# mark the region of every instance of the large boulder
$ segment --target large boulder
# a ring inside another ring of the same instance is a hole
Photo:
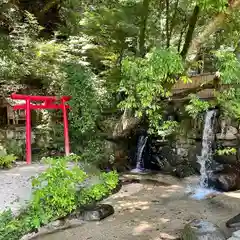
[[[238,164],[232,165],[228,164],[224,164],[218,169],[217,169],[210,175],[209,176],[209,182],[211,186],[219,190],[226,191],[232,191],[240,189],[240,165]]]
[[[234,228],[232,229],[237,228],[239,228],[240,230],[240,214],[237,215],[230,219],[226,222],[226,226],[229,228]]]
[[[205,221],[201,220],[193,220],[193,221],[186,225],[183,230],[181,238],[183,240],[225,240],[226,238],[222,231],[219,228],[219,227],[210,222]]]

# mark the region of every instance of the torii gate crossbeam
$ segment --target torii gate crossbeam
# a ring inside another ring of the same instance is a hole
[[[70,151],[69,137],[68,122],[67,110],[71,107],[65,103],[71,99],[71,97],[67,96],[63,96],[59,98],[58,98],[54,96],[38,96],[22,95],[13,93],[11,96],[12,99],[19,100],[25,100],[26,104],[16,105],[12,108],[15,110],[25,110],[26,116],[26,160],[27,164],[31,164],[31,110],[44,109],[61,109],[63,113],[64,131],[65,153],[67,155],[69,155]],[[38,101],[43,103],[37,104],[31,104],[31,101]],[[61,103],[55,103],[60,100]]]

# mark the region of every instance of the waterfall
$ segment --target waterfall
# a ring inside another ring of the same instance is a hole
[[[138,140],[137,148],[136,159],[136,168],[131,171],[133,172],[140,172],[144,170],[144,169],[143,152],[147,142],[148,136],[145,136],[141,135]]]
[[[207,166],[212,160],[212,144],[214,140],[214,121],[216,114],[216,110],[209,110],[211,111],[207,111],[205,117],[203,134],[202,139],[202,145],[201,156],[198,157],[198,162],[200,165],[200,183],[201,187],[207,187],[208,171]]]
[[[199,185],[195,186],[189,186],[187,189],[187,193],[192,193],[192,198],[199,200],[204,199],[206,195],[211,194],[211,193],[218,194],[218,192],[217,192],[213,189],[208,188],[208,179],[209,175],[211,172],[209,168],[209,166],[211,163],[213,159],[212,154],[213,154],[212,149],[212,144],[214,140],[214,122],[216,114],[216,110],[210,110],[208,111],[207,111],[205,116],[203,133],[202,138],[202,145],[201,156],[198,157],[198,162],[200,165],[200,180]]]

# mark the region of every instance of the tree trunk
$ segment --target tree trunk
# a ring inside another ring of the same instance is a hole
[[[143,0],[142,9],[141,24],[140,28],[139,45],[139,55],[142,57],[144,57],[145,53],[145,46],[146,34],[146,30],[147,22],[149,11],[150,0]]]
[[[183,38],[183,36],[185,33],[187,28],[187,24],[185,24],[182,29],[179,37],[178,43],[178,47],[177,50],[178,48],[178,53],[180,53],[181,49],[182,42]]]
[[[191,17],[189,23],[188,31],[186,35],[185,41],[181,54],[182,58],[185,59],[189,48],[193,37],[193,33],[196,26],[196,25],[200,11],[200,10],[199,6],[195,6],[195,8],[194,9]]]
[[[227,17],[235,10],[239,9],[240,7],[240,0],[235,0],[226,10],[225,12],[222,12],[217,15],[205,28],[197,37],[193,39],[187,53],[187,60],[190,62],[194,61],[196,56],[199,51],[202,44],[214,33],[223,25],[226,20]]]
[[[169,40],[170,38],[169,43],[170,45],[170,41],[172,36],[173,30],[176,24],[175,19],[176,21],[176,17],[178,10],[179,0],[177,0],[175,4],[174,11],[174,12],[171,23],[169,31],[170,31],[169,36]]]
[[[169,6],[169,0],[166,0],[166,42],[167,40],[166,45],[166,47],[169,48],[170,46],[170,35],[169,22],[170,14],[169,9],[170,11]]]

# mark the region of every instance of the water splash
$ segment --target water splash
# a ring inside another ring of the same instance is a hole
[[[136,168],[131,171],[132,172],[137,173],[142,172],[146,169],[144,169],[143,152],[147,142],[148,138],[148,136],[143,136],[142,134],[139,138],[137,147],[136,164]]]

